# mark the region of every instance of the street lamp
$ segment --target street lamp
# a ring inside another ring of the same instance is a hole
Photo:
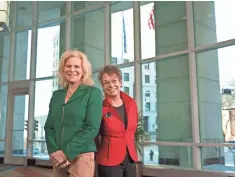
[[[0,1],[0,32],[3,31],[8,31],[9,29],[9,17],[10,5],[10,1]]]

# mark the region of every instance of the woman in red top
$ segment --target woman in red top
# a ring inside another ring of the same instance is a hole
[[[105,98],[103,102],[103,113],[101,125],[99,135],[95,140],[97,145],[96,162],[98,165],[98,173],[99,177],[136,177],[136,169],[137,155],[135,143],[135,134],[138,122],[138,112],[136,103],[134,99],[129,96],[125,93],[121,91],[122,83],[122,73],[116,66],[112,65],[107,65],[100,71],[99,75],[99,79],[103,88],[104,92]]]

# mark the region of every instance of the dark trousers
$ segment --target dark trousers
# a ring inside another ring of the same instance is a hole
[[[129,155],[128,151],[127,154],[124,160],[120,165],[116,166],[108,166],[98,165],[97,168],[98,173],[98,177],[136,177],[136,165],[133,161]]]

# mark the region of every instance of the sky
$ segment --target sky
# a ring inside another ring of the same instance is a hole
[[[134,52],[133,39],[133,14],[132,10],[127,10],[123,12],[123,14],[119,12],[112,15],[111,27],[112,31],[112,56],[128,58],[132,62],[134,57],[133,50]],[[39,29],[38,33],[37,62],[37,77],[43,77],[50,76],[52,72],[53,58],[54,47],[53,46],[53,39],[56,34],[60,32],[59,26],[52,27],[44,28]],[[218,42],[236,37],[235,36],[235,28],[232,27],[233,17],[231,13],[234,11],[233,7],[231,3],[224,3],[224,1],[216,1],[215,5],[217,40]],[[141,7],[141,20],[142,58],[149,58],[155,56],[155,32],[153,29],[149,29],[148,24],[148,18],[153,6],[153,3]],[[236,57],[235,46],[219,49],[218,50],[218,55],[220,71],[220,76],[221,86],[227,84],[235,75]],[[35,114],[35,116],[40,116],[47,115],[48,111],[48,106],[52,92],[52,80],[48,81],[40,81],[36,82]],[[123,37],[122,32],[123,28],[122,23],[122,15],[124,15],[126,31],[127,41],[127,53],[122,52],[123,48],[122,49]],[[30,39],[28,45],[29,47],[31,43],[31,36],[29,36]],[[46,87],[48,91],[43,91]]]
[[[235,17],[236,16],[232,15],[235,10],[235,6],[231,3],[232,1],[224,1],[218,0],[220,1],[215,1],[215,7],[216,21],[217,41],[221,41],[233,38],[235,38],[236,34],[236,23],[232,22],[235,21]],[[227,87],[229,82],[233,79],[235,80],[236,74],[235,70],[236,62],[236,47],[234,46],[218,49],[218,56],[219,66],[221,87]]]

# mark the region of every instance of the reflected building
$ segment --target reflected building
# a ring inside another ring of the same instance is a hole
[[[60,54],[59,50],[60,52],[60,32],[58,29],[55,34],[53,38],[53,62],[52,75],[55,77],[57,77],[59,65]],[[58,88],[58,79],[56,78],[57,79],[53,79],[52,91],[57,90]]]

